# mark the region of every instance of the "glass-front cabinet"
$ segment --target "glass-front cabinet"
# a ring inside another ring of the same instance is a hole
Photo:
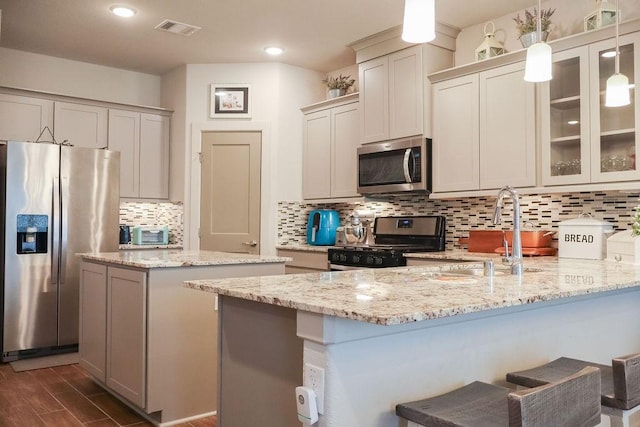
[[[541,115],[542,135],[542,185],[581,184],[636,180],[640,179],[640,168],[636,165],[635,157],[640,148],[639,128],[640,116],[636,103],[638,91],[634,84],[638,77],[638,69],[634,65],[635,58],[639,58],[640,40],[636,34],[620,37],[620,71],[629,78],[631,89],[631,105],[622,107],[608,107],[604,106],[606,81],[615,71],[615,38],[554,54],[553,79],[543,86],[541,96],[542,106]]]

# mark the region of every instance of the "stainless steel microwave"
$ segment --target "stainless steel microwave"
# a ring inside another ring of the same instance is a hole
[[[367,144],[358,148],[358,193],[363,194],[390,193],[411,191],[416,192],[431,192],[431,139],[413,138]]]

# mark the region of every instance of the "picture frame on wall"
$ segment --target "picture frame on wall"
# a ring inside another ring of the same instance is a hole
[[[210,118],[251,118],[251,89],[249,84],[211,84],[210,103]]]

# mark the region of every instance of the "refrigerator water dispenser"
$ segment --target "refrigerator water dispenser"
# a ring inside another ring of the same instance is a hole
[[[17,215],[17,254],[47,253],[48,231],[48,215]]]

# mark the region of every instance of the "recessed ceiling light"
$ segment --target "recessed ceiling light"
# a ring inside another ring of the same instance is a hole
[[[279,47],[271,46],[269,47],[265,47],[264,50],[267,54],[276,56],[282,54],[284,51],[284,49]]]
[[[122,5],[115,5],[110,8],[111,12],[118,16],[122,17],[127,18],[134,16],[136,14],[136,10],[130,7]]]

